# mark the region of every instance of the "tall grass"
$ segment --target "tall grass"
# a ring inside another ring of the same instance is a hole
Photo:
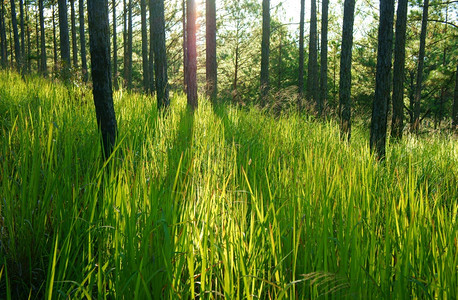
[[[324,298],[429,298],[454,299],[458,293],[457,274],[458,146],[455,138],[443,134],[422,138],[409,136],[399,143],[389,145],[385,163],[377,163],[368,150],[366,130],[356,127],[351,144],[341,142],[335,122],[317,122],[306,116],[294,114],[271,117],[255,109],[239,109],[229,106],[213,107],[203,99],[196,113],[187,112],[185,97],[175,94],[169,112],[158,112],[153,98],[119,91],[114,96],[120,131],[117,148],[107,164],[102,162],[91,94],[86,87],[67,87],[38,78],[21,79],[17,74],[1,72],[0,84],[0,298],[184,299],[199,297],[223,299]]]

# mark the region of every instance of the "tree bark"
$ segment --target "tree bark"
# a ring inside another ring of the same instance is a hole
[[[87,82],[88,78],[87,62],[86,53],[86,47],[85,30],[84,9],[84,0],[79,0],[79,33],[80,37],[81,57],[81,61],[83,77],[83,82]]]
[[[0,28],[1,48],[1,64],[2,68],[6,68],[7,66],[8,57],[7,48],[6,30],[5,19],[5,14],[4,1],[2,1],[1,4]]]
[[[132,54],[133,26],[132,21],[133,23],[132,16],[132,0],[129,0],[128,7],[128,23],[127,44],[127,86],[128,90],[132,90]]]
[[[187,92],[187,65],[188,61],[187,56],[187,50],[186,25],[186,1],[182,0],[182,20],[183,40],[183,86],[184,92]]]
[[[154,42],[154,57],[156,90],[157,102],[158,109],[166,108],[170,105],[169,98],[169,91],[167,69],[167,63],[165,35],[164,0],[152,0],[153,5],[153,9],[154,15],[153,14],[154,26],[153,38]]]
[[[11,17],[13,30],[14,42],[14,48],[17,70],[20,71],[22,70],[22,61],[20,47],[19,37],[17,20],[16,15],[15,4],[15,0],[10,0],[11,6]]]
[[[69,69],[71,65],[70,56],[69,30],[68,29],[67,6],[67,0],[58,0],[59,19],[60,39],[60,47],[62,64],[63,78],[65,81],[69,79]]]
[[[24,65],[26,55],[25,54],[25,35],[24,16],[24,4],[23,0],[19,0],[20,16],[20,27],[21,31],[20,36],[21,58],[22,68],[26,67],[25,66],[25,63]],[[26,69],[22,70],[23,71]]]
[[[197,82],[196,78],[197,66],[196,39],[196,5],[195,0],[187,0],[187,56],[188,60],[187,77],[187,103],[192,109],[196,109],[198,105],[197,92]]]
[[[263,16],[262,19],[262,35],[261,58],[261,72],[260,77],[261,99],[261,106],[265,106],[267,104],[270,85],[269,84],[269,67],[270,45],[270,0],[263,0],[262,5],[262,12]]]
[[[207,95],[213,103],[216,103],[217,97],[217,68],[216,45],[216,5],[215,0],[206,0],[206,75],[207,91]]]
[[[300,111],[302,108],[303,91],[304,83],[304,29],[305,7],[305,0],[301,0],[300,24],[299,41],[299,67],[298,74],[299,72],[298,83],[298,95],[299,93],[298,102],[298,107]]]
[[[424,65],[425,50],[427,26],[429,1],[430,0],[424,0],[423,12],[421,29],[420,40],[420,44],[418,60],[417,71],[417,76],[414,102],[415,100],[414,111],[414,120],[412,125],[412,131],[418,132],[420,123],[420,106],[422,86],[423,69]]]
[[[379,159],[385,159],[386,144],[387,122],[388,107],[390,96],[390,77],[392,57],[393,35],[394,4],[394,0],[380,0],[380,21],[378,33],[378,43],[377,60],[376,79],[375,98],[373,104],[371,127],[370,145],[371,151],[376,153]]]
[[[127,1],[123,0],[123,86],[125,87],[127,86],[128,68],[128,48],[127,44],[128,44],[127,40],[128,32],[127,16],[128,14]]]
[[[355,0],[345,0],[344,5],[344,14],[342,38],[342,43],[340,67],[339,105],[339,110],[341,122],[341,132],[344,138],[346,136],[349,142],[351,135],[351,68],[352,54],[353,32]]]
[[[76,29],[76,17],[74,3],[75,0],[70,0],[71,6],[71,25],[72,45],[72,49],[73,67],[75,67],[75,69],[78,65],[78,61],[77,52],[78,52],[77,48]]]
[[[393,76],[393,93],[392,95],[393,109],[391,135],[394,138],[401,139],[402,137],[404,113],[404,84],[405,62],[405,51],[406,31],[406,27],[408,4],[408,0],[399,0],[398,4],[396,22],[395,45]]]
[[[455,130],[457,130],[458,128],[458,63],[457,66],[455,74],[455,82],[454,99],[453,103],[452,120],[452,125]]]
[[[45,30],[44,23],[43,4],[43,0],[39,0],[39,8],[40,28],[41,45],[41,49],[40,58],[41,56],[40,72],[45,76],[47,76],[47,60],[46,47]]]
[[[318,110],[318,115],[321,116],[323,112],[323,108],[325,107],[327,102],[328,84],[327,82],[328,78],[328,44],[328,0],[322,0],[322,12],[321,35],[321,60],[320,83],[320,92]]]
[[[154,78],[155,74],[154,69],[154,33],[155,29],[154,25],[155,25],[153,16],[155,15],[154,6],[153,0],[149,0],[149,17],[150,15],[149,22],[150,33],[149,58],[149,63],[148,67],[149,77],[149,90],[151,94],[152,95],[156,89],[155,86],[155,82]]]
[[[102,146],[104,159],[106,159],[111,155],[116,138],[117,132],[117,125],[113,103],[110,60],[110,45],[108,11],[108,0],[88,0],[88,13],[89,27],[90,47],[93,88],[93,94],[98,127],[102,135]]]
[[[117,45],[117,26],[116,5],[116,0],[112,0],[112,9],[113,29],[113,62],[112,66],[113,74],[113,86],[116,91],[119,87],[118,86],[118,70],[117,59],[118,61],[117,54],[118,50]]]
[[[149,80],[148,57],[148,34],[147,29],[146,10],[146,0],[141,0],[141,19],[142,51],[142,57],[143,79],[143,87],[146,94],[148,92],[149,84]]]
[[[317,52],[317,29],[316,0],[311,0],[311,9],[310,30],[309,53],[308,69],[307,88],[307,99],[315,104],[316,111],[318,111],[319,103],[318,91],[319,85],[318,73]]]

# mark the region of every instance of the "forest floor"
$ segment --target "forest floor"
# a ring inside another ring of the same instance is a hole
[[[0,299],[21,299],[93,298],[102,299],[189,299],[198,297],[223,299],[340,298],[373,299],[428,298],[451,299],[458,295],[457,269],[458,265],[458,142],[447,133],[418,137],[407,134],[402,141],[388,143],[386,160],[380,164],[369,152],[367,129],[355,125],[350,143],[340,141],[338,123],[332,121],[317,121],[312,117],[291,112],[273,117],[254,108],[240,109],[230,105],[211,106],[204,98],[195,113],[188,112],[184,96],[173,95],[170,110],[158,113],[154,98],[118,90],[114,96],[120,136],[114,153],[106,163],[102,161],[91,91],[84,87],[69,87],[37,77],[22,79],[17,74],[0,72]]]

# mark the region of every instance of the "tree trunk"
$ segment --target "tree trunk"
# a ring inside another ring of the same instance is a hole
[[[398,139],[402,138],[404,111],[404,83],[405,61],[406,26],[408,5],[408,0],[399,0],[398,4],[396,22],[395,45],[393,76],[393,93],[392,97],[393,107],[392,123],[391,136]]]
[[[71,65],[70,56],[70,51],[69,34],[68,29],[67,6],[67,0],[58,0],[59,18],[60,40],[60,46],[62,65],[63,77],[64,81],[69,80],[69,70]]]
[[[84,0],[79,0],[79,33],[80,37],[81,57],[81,61],[83,78],[83,82],[87,82],[88,78],[87,62],[86,53],[86,47],[85,30],[84,9]],[[113,21],[115,25],[115,20]]]
[[[183,45],[183,88],[186,93],[187,91],[187,65],[188,61],[187,56],[187,48],[186,27],[186,1],[182,0],[182,15]]]
[[[25,63],[24,65],[26,55],[25,54],[25,35],[24,16],[24,5],[23,0],[19,0],[20,16],[20,27],[21,31],[20,36],[21,58],[22,68],[26,67],[25,66]]]
[[[41,68],[40,45],[40,28],[39,11],[38,2],[36,2],[35,8],[36,6],[35,17],[35,30],[36,36],[35,34],[36,40],[35,39],[36,44],[36,48],[37,66],[37,71],[40,72]]]
[[[113,73],[112,71],[113,81],[113,86],[116,91],[119,87],[118,86],[118,72],[117,59],[118,61],[117,54],[118,50],[117,45],[117,27],[116,4],[116,0],[112,0],[112,9],[113,29],[113,62],[112,67]]]
[[[78,52],[77,48],[76,29],[76,17],[75,13],[74,2],[76,0],[70,0],[71,6],[71,27],[72,43],[72,47],[73,67],[75,67],[75,69],[78,65],[78,61],[77,52]]]
[[[371,127],[370,145],[371,151],[376,153],[379,159],[385,159],[385,150],[387,127],[387,121],[388,107],[390,96],[390,77],[392,57],[393,35],[394,4],[394,0],[380,0],[380,21],[378,33],[378,43],[377,60],[376,79],[375,98],[373,104]]]
[[[341,132],[344,138],[346,136],[349,142],[351,135],[351,68],[352,54],[353,32],[354,15],[355,5],[355,0],[345,0],[344,5],[344,14],[342,38],[341,58],[340,65],[340,75],[339,98],[339,108],[341,123]]]
[[[127,47],[127,86],[128,90],[132,90],[132,55],[133,35],[132,4],[132,0],[129,0],[128,7],[128,26]]]
[[[29,13],[30,0],[27,2],[25,2],[25,21],[26,25],[27,41],[27,55],[25,63],[27,72],[30,72],[31,70],[31,61],[30,57],[31,49],[31,34],[29,18]]]
[[[155,86],[155,82],[154,78],[155,74],[154,69],[154,33],[155,29],[154,25],[155,25],[153,17],[155,15],[154,6],[153,0],[149,0],[149,18],[150,32],[149,59],[149,63],[148,67],[149,77],[149,90],[151,94],[151,96],[156,89]]]
[[[149,92],[148,91],[149,83],[148,57],[148,34],[147,30],[146,7],[146,0],[141,0],[141,24],[142,46],[142,56],[143,78],[143,85],[145,93]]]
[[[298,83],[298,91],[299,95],[298,100],[298,107],[300,111],[302,108],[303,91],[304,83],[304,29],[305,7],[305,0],[301,0],[300,24],[299,43],[299,69],[298,74],[299,72]]]
[[[155,75],[156,87],[157,105],[159,109],[166,108],[169,106],[169,92],[167,70],[166,44],[165,37],[165,28],[164,5],[164,0],[152,0],[153,6],[153,10],[154,14],[152,18],[154,21],[154,30],[153,35],[154,45]]]
[[[188,65],[187,72],[187,103],[192,109],[196,109],[198,105],[197,92],[197,82],[196,78],[197,66],[196,39],[196,5],[195,0],[187,0],[187,51]]]
[[[420,123],[420,106],[422,86],[423,69],[424,65],[425,50],[427,26],[429,1],[430,0],[424,0],[423,12],[421,29],[420,40],[420,44],[418,60],[417,73],[417,78],[415,92],[414,118],[413,124],[411,125],[414,132],[418,132]]]
[[[128,45],[127,47],[128,41],[127,42],[128,38],[127,27],[128,29],[127,18],[128,11],[127,4],[127,0],[123,0],[123,87],[127,86],[128,68]]]
[[[14,40],[14,49],[17,68],[18,72],[22,70],[22,63],[20,47],[19,36],[17,22],[15,6],[15,0],[10,0],[11,6],[11,17],[13,30]]]
[[[327,84],[328,76],[328,42],[328,0],[322,0],[322,12],[321,35],[321,60],[320,83],[320,91],[318,111],[318,115],[321,116],[323,112],[323,108],[327,105],[327,100],[328,88]]]
[[[55,3],[53,3],[52,6],[52,18],[53,36],[53,49],[54,67],[54,72],[57,72],[58,64],[57,45],[56,25],[55,22]]]
[[[1,4],[0,28],[1,48],[1,64],[2,68],[6,68],[8,59],[7,46],[6,34],[5,15],[4,1],[2,1]]]
[[[102,141],[103,155],[106,160],[112,152],[115,143],[117,132],[117,125],[113,103],[112,90],[110,60],[110,44],[108,12],[108,0],[88,0],[88,9],[89,31],[90,43],[91,65],[91,70],[93,85],[93,94],[96,111],[96,115],[98,127],[102,135]]]
[[[318,91],[319,83],[318,74],[317,51],[317,27],[316,4],[316,0],[311,0],[311,9],[310,30],[309,53],[308,69],[307,88],[307,100],[312,101],[315,105],[316,110],[318,111],[319,104]]]
[[[268,101],[269,87],[269,66],[270,44],[270,0],[263,0],[262,5],[262,36],[261,59],[261,72],[260,77],[261,99],[261,106],[265,106]]]
[[[39,9],[40,27],[41,47],[41,51],[40,55],[41,59],[40,69],[41,73],[45,76],[47,76],[47,59],[46,48],[45,29],[44,25],[43,4],[43,0],[39,0]]]
[[[455,82],[454,99],[453,103],[452,120],[452,125],[455,130],[457,130],[458,128],[458,63],[457,66],[455,74]]]
[[[216,45],[216,5],[215,0],[206,0],[206,74],[207,92],[207,96],[211,99],[212,103],[216,103],[217,97],[217,68]]]

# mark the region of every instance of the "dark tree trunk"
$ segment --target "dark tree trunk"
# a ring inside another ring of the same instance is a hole
[[[27,2],[25,2],[25,21],[26,25],[27,41],[27,55],[25,63],[26,63],[26,69],[29,73],[31,70],[31,60],[30,56],[31,52],[31,35],[30,24],[29,19],[30,21],[29,14],[30,13],[29,10],[30,0]]]
[[[457,66],[455,74],[455,82],[454,99],[453,103],[452,120],[452,125],[455,130],[458,129],[458,63]]]
[[[74,4],[74,0],[70,0],[71,6],[71,25],[72,45],[72,53],[73,63],[73,67],[77,67],[78,66],[78,62],[77,51],[78,53],[77,47],[76,28],[76,17]]]
[[[299,43],[299,69],[298,74],[299,72],[298,85],[298,91],[299,95],[298,100],[298,107],[300,111],[302,108],[303,91],[304,85],[304,29],[305,7],[305,0],[301,0],[300,24]]]
[[[420,106],[422,86],[423,69],[424,65],[425,50],[427,26],[429,1],[430,0],[424,0],[423,12],[421,29],[419,55],[418,57],[417,76],[415,92],[414,119],[412,126],[411,124],[413,132],[418,132],[420,123]]]
[[[127,86],[128,69],[127,64],[128,66],[128,48],[127,43],[128,45],[127,39],[128,41],[127,35],[128,37],[127,30],[128,26],[127,21],[128,8],[127,7],[127,1],[123,0],[123,87]]]
[[[328,0],[322,0],[322,12],[321,35],[321,60],[320,83],[320,93],[318,105],[318,115],[321,116],[323,112],[323,109],[327,104],[328,84],[327,86],[328,74],[328,40]]]
[[[113,68],[112,66],[113,72],[113,85],[115,90],[119,89],[118,84],[118,72],[117,59],[118,61],[117,54],[118,50],[117,45],[117,27],[116,4],[116,0],[112,0],[112,8],[113,28]]]
[[[187,91],[187,65],[188,61],[187,56],[187,48],[186,27],[186,1],[182,0],[182,20],[183,40],[183,88],[186,93]]]
[[[153,14],[154,26],[153,38],[154,42],[154,56],[156,91],[157,101],[157,105],[159,109],[166,108],[169,106],[169,92],[167,70],[167,65],[165,33],[164,1],[165,0],[152,0],[153,5],[153,9],[154,15]]]
[[[22,62],[22,68],[26,67],[25,66],[24,62],[25,60],[25,35],[24,16],[24,5],[23,0],[19,0],[20,14],[20,27],[21,31],[20,36],[21,58]]]
[[[60,41],[60,47],[62,64],[63,70],[63,79],[66,81],[69,77],[69,69],[71,65],[70,56],[70,52],[69,33],[68,29],[67,6],[67,0],[58,0],[59,16]]]
[[[308,69],[307,86],[307,100],[312,101],[315,105],[316,110],[318,111],[319,103],[318,93],[319,83],[318,74],[317,51],[317,29],[316,0],[311,0],[311,11],[310,30],[309,53]]]
[[[406,26],[408,5],[408,0],[399,0],[398,4],[396,22],[395,45],[393,76],[393,92],[392,96],[393,108],[392,123],[391,136],[398,139],[402,138],[404,111],[404,83],[405,61]]]
[[[216,103],[217,97],[217,68],[216,45],[216,5],[215,0],[206,0],[206,73],[207,95],[213,103]]]
[[[198,105],[197,92],[197,82],[196,78],[197,66],[196,39],[196,5],[195,0],[187,0],[187,56],[188,60],[187,71],[187,103],[192,109],[196,109]]]
[[[15,0],[10,0],[11,6],[11,17],[13,30],[14,40],[14,49],[17,68],[18,71],[22,70],[22,60],[20,48],[19,36],[17,22],[15,6]]]
[[[57,72],[58,61],[57,46],[56,23],[55,25],[55,3],[53,3],[52,6],[52,18],[53,36],[53,49],[54,67],[54,72]]]
[[[132,52],[133,34],[132,5],[132,0],[129,0],[128,7],[128,21],[127,52],[127,86],[128,90],[132,90]]]
[[[142,56],[143,78],[143,85],[145,93],[149,92],[148,91],[149,83],[148,58],[148,37],[147,26],[146,9],[147,11],[146,4],[146,0],[141,0],[141,23],[142,45]]]
[[[345,0],[344,5],[344,14],[342,38],[341,58],[340,65],[340,75],[339,98],[339,108],[341,123],[341,131],[342,135],[350,140],[351,136],[351,68],[352,54],[353,32],[354,15],[355,5],[355,0]]]
[[[152,95],[155,90],[156,90],[154,76],[155,76],[154,69],[154,29],[155,31],[154,24],[155,26],[153,17],[155,14],[154,9],[154,5],[153,0],[149,0],[149,14],[150,18],[149,19],[150,37],[149,44],[150,42],[149,49],[149,63],[148,67],[149,77],[149,90]]]
[[[40,27],[41,47],[41,51],[40,55],[41,59],[40,69],[41,73],[45,76],[47,75],[47,59],[46,48],[45,29],[44,25],[43,4],[43,0],[39,0],[39,9]]]
[[[261,99],[261,105],[264,106],[267,104],[270,85],[269,84],[269,66],[270,44],[270,0],[263,0],[262,5],[262,35],[261,58],[261,72],[260,77]]]
[[[110,44],[108,12],[108,0],[88,0],[88,14],[90,43],[91,65],[91,70],[93,85],[93,94],[96,111],[96,115],[98,127],[102,135],[102,145],[104,158],[107,159],[112,152],[115,143],[117,132],[117,124],[115,116],[112,93],[111,71],[110,64]]]
[[[79,0],[79,32],[80,38],[81,56],[81,60],[83,79],[84,82],[87,82],[88,78],[87,62],[86,53],[86,47],[85,30],[84,9],[84,0]]]
[[[371,127],[370,145],[371,151],[376,153],[379,159],[385,159],[388,108],[390,96],[390,76],[392,59],[393,37],[394,1],[395,0],[380,0],[380,21],[378,33],[378,41],[377,62],[376,77],[375,98],[373,104]]]
[[[1,64],[2,68],[6,68],[8,59],[7,46],[6,34],[5,15],[4,1],[2,1],[1,4],[0,28],[1,48]]]

